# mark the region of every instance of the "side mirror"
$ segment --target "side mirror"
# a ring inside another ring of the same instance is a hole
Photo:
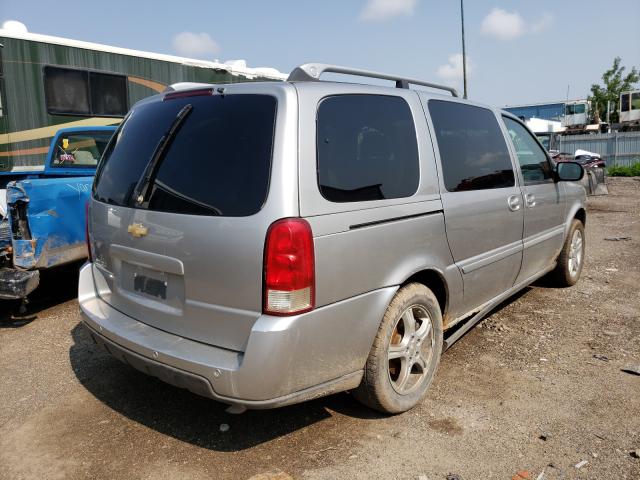
[[[584,174],[584,169],[579,163],[575,162],[558,162],[556,168],[556,179],[559,181],[579,181],[583,178]]]

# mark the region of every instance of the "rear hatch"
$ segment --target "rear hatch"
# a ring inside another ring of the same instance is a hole
[[[89,226],[97,291],[100,297],[116,309],[146,324],[186,338],[238,351],[244,349],[252,325],[261,313],[263,257],[265,234],[272,220],[293,212],[266,208],[273,162],[278,100],[274,95],[253,93],[221,94],[212,88],[167,94],[137,104],[125,120],[102,158],[94,183]]]

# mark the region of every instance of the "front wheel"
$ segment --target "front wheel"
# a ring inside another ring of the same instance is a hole
[[[362,383],[354,393],[357,399],[366,405],[381,412],[393,414],[409,410],[422,400],[433,378],[441,357],[443,340],[442,318],[438,302],[435,296],[425,285],[413,283],[399,289],[386,311],[368,358]]]
[[[575,285],[579,279],[583,267],[585,254],[585,237],[584,226],[580,220],[574,219],[571,224],[569,231],[561,252],[558,257],[556,268],[551,274],[557,286],[562,287],[567,287]]]

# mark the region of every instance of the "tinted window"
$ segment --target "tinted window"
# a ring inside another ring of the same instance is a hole
[[[4,91],[3,78],[2,56],[2,52],[3,48],[0,47],[0,117],[3,117],[5,115],[3,103]]]
[[[640,110],[640,92],[635,92],[631,94],[631,110]]]
[[[630,110],[630,94],[622,94],[621,97],[621,110],[622,112],[626,112]]]
[[[44,79],[46,103],[48,112],[52,114],[62,114],[84,116],[106,116],[121,117],[125,115],[128,109],[126,76],[110,74],[46,66]]]
[[[119,75],[114,75],[91,72],[89,76],[91,99],[91,110],[93,115],[106,116],[124,116],[128,110],[127,101],[127,92],[126,77]]]
[[[449,192],[509,187],[515,185],[515,178],[505,139],[493,112],[487,109],[449,101],[430,100],[428,104],[440,153],[445,187]]]
[[[148,202],[147,209],[188,214],[244,216],[253,214],[260,210],[266,198],[269,182],[276,104],[275,98],[264,95],[206,95],[145,102],[134,107],[105,152],[97,176],[94,192],[95,199],[112,204],[134,206],[132,194],[163,135],[167,132],[181,110],[188,105],[192,106],[191,112],[181,124],[172,141],[158,163]]]
[[[86,132],[81,134],[75,134],[62,136],[58,139],[52,159],[52,166],[68,168],[71,167],[82,168],[95,167],[104,151],[111,137],[111,132]]]
[[[88,83],[88,72],[79,70],[63,69],[51,67],[45,67],[45,93],[48,112],[53,114],[60,113],[72,113],[80,115],[90,115]]]
[[[3,102],[4,94],[4,83],[2,78],[0,78],[0,117],[2,117],[5,115],[4,110]]]
[[[408,104],[400,97],[365,95],[342,95],[326,98],[320,103],[317,116],[317,147],[319,188],[325,198],[334,202],[354,202],[409,197],[416,192],[419,182],[419,165],[416,135],[412,116]]]
[[[506,126],[517,154],[525,185],[535,184],[545,182],[552,182],[552,174],[550,165],[545,152],[525,126],[518,122],[508,117],[503,117]]]

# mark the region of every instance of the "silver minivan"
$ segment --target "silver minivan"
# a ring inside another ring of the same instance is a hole
[[[272,408],[348,389],[369,407],[388,413],[407,411],[424,397],[443,352],[500,302],[547,273],[558,286],[572,286],[579,278],[584,259],[585,191],[578,183],[583,169],[573,162],[553,165],[544,149],[518,117],[460,98],[452,88],[400,77],[322,64],[307,64],[294,69],[287,81],[210,85],[180,85],[135,104],[112,139],[98,167],[88,211],[89,261],[80,272],[79,301],[83,321],[94,339],[119,360],[174,385],[237,407]],[[393,81],[396,87],[319,80],[325,72]]]

